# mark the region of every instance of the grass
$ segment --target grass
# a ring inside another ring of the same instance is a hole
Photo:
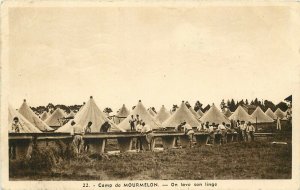
[[[273,145],[265,141],[260,141],[252,143],[231,143],[221,146],[217,145],[196,147],[192,149],[175,149],[158,152],[127,153],[115,155],[90,155],[84,154],[77,157],[67,152],[61,152],[48,161],[52,165],[42,164],[34,167],[32,162],[22,160],[10,161],[10,180],[113,180],[117,179],[126,180],[151,180],[149,179],[175,180],[230,179],[290,179],[292,167],[292,146],[290,142],[288,145]],[[54,150],[50,151],[46,149],[42,151],[54,154]],[[64,154],[72,155],[63,159]],[[38,158],[35,158],[34,162],[39,162]],[[45,160],[45,155],[40,158]]]

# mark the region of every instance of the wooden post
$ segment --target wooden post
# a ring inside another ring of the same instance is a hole
[[[171,149],[175,147],[175,138],[177,137],[173,136],[164,136],[166,137],[161,137],[164,150],[165,149]]]
[[[190,143],[189,136],[188,135],[184,135],[179,137],[181,146],[184,147],[190,147]]]
[[[11,145],[15,145],[16,154],[16,158],[25,158],[27,154],[28,149],[31,143],[31,139],[20,139],[16,140],[11,140],[9,141],[10,145],[11,147]]]
[[[93,153],[104,153],[105,148],[106,144],[106,139],[89,139],[90,152],[91,151]]]
[[[195,135],[197,144],[198,146],[205,145],[206,145],[209,139],[209,135],[207,134],[197,134],[199,135]]]
[[[121,153],[122,152],[130,151],[132,147],[133,138],[131,137],[122,137],[117,139],[118,141],[118,145]]]

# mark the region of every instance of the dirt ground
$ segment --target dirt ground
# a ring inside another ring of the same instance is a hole
[[[158,152],[147,152],[127,153],[112,155],[89,155],[85,154],[68,159],[59,159],[48,169],[28,167],[23,161],[17,160],[10,162],[10,179],[13,180],[113,180],[117,179],[122,180],[150,180],[154,179],[169,180],[196,180],[219,179],[290,179],[292,168],[292,147],[291,143],[284,145],[276,145],[264,140],[251,143],[229,143],[221,146],[219,145],[210,146],[206,145],[189,149],[178,149],[166,150]]]

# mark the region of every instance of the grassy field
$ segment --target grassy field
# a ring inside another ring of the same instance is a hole
[[[253,143],[230,143],[225,145],[203,146],[190,149],[175,149],[158,152],[150,152],[128,153],[113,155],[85,155],[76,156],[72,154],[62,153],[54,156],[56,150],[41,150],[35,155],[41,155],[38,157],[33,157],[33,161],[19,160],[10,161],[10,180],[113,180],[117,179],[130,180],[166,179],[171,180],[179,180],[188,179],[192,180],[209,179],[287,179],[291,178],[292,162],[292,146],[290,142],[288,145],[273,145],[266,141],[258,141]],[[37,166],[35,163],[39,160],[44,160]]]

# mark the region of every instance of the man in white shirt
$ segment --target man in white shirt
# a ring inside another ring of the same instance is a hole
[[[143,150],[142,145],[142,137],[137,137],[136,146],[136,151],[138,152],[142,150]],[[136,127],[137,132],[141,133],[143,128],[144,127],[140,124],[137,124]]]
[[[241,123],[240,128],[242,132],[243,138],[244,141],[248,141],[247,127],[247,123],[246,125],[245,121],[241,121]]]
[[[192,146],[193,142],[194,131],[190,125],[184,121],[183,124],[183,130],[186,136],[187,135],[188,135],[190,143],[190,148],[194,147]]]
[[[142,122],[143,129],[142,127],[141,133],[146,135],[146,140],[148,144],[150,152],[151,151],[153,151],[152,147],[154,142],[154,137],[152,129],[150,126],[150,125],[144,123],[146,122]]]
[[[19,122],[19,118],[14,116],[13,121],[9,130],[9,133],[20,133],[21,129],[23,132],[23,127],[21,123]],[[14,159],[16,158],[16,143],[14,142],[10,142],[9,145],[9,158]]]
[[[219,131],[221,135],[220,144],[225,144],[227,141],[227,131],[225,126],[225,122],[221,122],[223,123],[219,125],[218,128]]]
[[[254,139],[255,127],[251,124],[250,120],[247,125],[247,132],[249,132],[251,139],[251,141],[254,141]]]
[[[214,126],[212,125],[210,125],[208,129],[209,135],[209,141],[207,141],[211,143],[209,144],[214,144],[215,134],[214,130]]]
[[[73,140],[73,144],[75,148],[77,154],[80,154],[83,146],[83,137],[84,131],[83,127],[82,127],[73,120],[71,123],[73,133],[74,137]]]

